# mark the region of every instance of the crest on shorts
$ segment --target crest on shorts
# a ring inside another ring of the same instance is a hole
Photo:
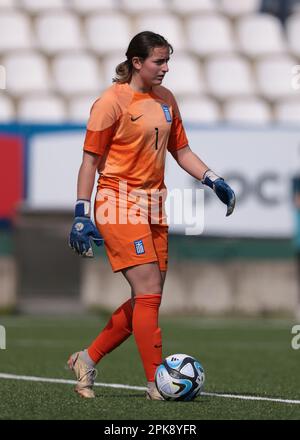
[[[142,240],[138,240],[134,241],[134,242],[136,253],[137,255],[144,254],[145,252],[143,242]]]

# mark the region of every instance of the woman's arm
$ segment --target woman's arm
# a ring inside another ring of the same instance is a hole
[[[98,164],[101,157],[96,154],[84,151],[83,156],[82,163],[79,170],[77,184],[77,200],[90,200],[94,185],[95,179],[95,175]]]
[[[227,205],[227,211],[226,216],[228,216],[233,212],[235,205],[235,195],[233,191],[230,187],[224,180],[224,179],[217,175],[212,171],[208,167],[195,153],[194,154],[188,145],[187,147],[177,150],[173,155],[178,164],[188,173],[192,176],[199,180],[205,185],[209,186],[215,192],[218,197],[223,203]]]
[[[179,165],[183,169],[192,176],[202,181],[205,172],[209,169],[207,165],[191,150],[189,146],[187,146],[176,151],[173,156]]]

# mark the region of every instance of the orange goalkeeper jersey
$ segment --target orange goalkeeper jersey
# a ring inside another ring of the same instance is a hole
[[[175,99],[170,91],[164,87],[160,86],[155,87],[150,93],[137,93],[127,83],[123,84],[115,83],[104,92],[101,98],[97,99],[92,107],[87,129],[84,145],[84,150],[102,156],[98,170],[99,174],[107,181],[117,182],[121,180],[127,182],[128,186],[147,190],[164,188],[164,174],[166,151],[174,152],[188,145],[188,142]]]

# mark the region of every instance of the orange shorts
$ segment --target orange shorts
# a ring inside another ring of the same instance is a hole
[[[98,187],[95,203],[95,222],[98,229],[104,240],[106,250],[113,272],[117,272],[121,270],[133,266],[153,262],[157,262],[161,271],[166,271],[168,263],[168,225],[165,220],[165,216],[160,215],[156,222],[151,221],[151,216],[148,215],[149,210],[143,208],[137,211],[133,202],[126,202],[126,206],[120,201],[119,196],[110,193],[111,189],[103,187]],[[132,211],[134,212],[133,218]]]

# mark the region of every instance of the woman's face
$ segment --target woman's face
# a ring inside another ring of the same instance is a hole
[[[149,87],[154,86],[160,85],[165,75],[169,71],[168,63],[170,56],[168,47],[155,47],[150,53],[150,54],[146,59],[142,61],[138,61],[134,66],[138,72],[141,79],[144,85]]]

